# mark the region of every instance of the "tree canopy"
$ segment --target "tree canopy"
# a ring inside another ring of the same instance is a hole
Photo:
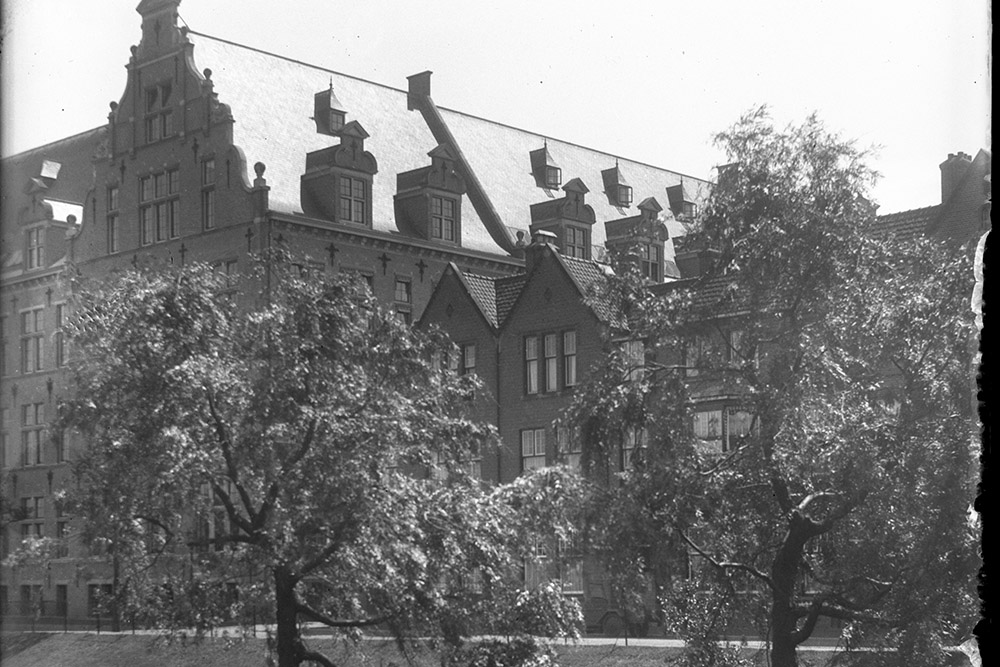
[[[694,640],[751,625],[770,640],[771,665],[794,666],[796,647],[813,635],[822,619],[838,622],[843,643],[895,649],[864,657],[881,664],[941,664],[941,647],[970,632],[975,614],[976,531],[968,512],[975,491],[978,433],[974,426],[971,362],[971,253],[922,239],[904,243],[880,233],[867,190],[876,175],[865,165],[866,153],[827,130],[817,118],[780,130],[760,108],[717,137],[731,164],[723,169],[703,215],[685,242],[702,253],[710,268],[697,277],[651,291],[627,262],[608,288],[647,350],[646,368],[637,375],[622,355],[611,355],[580,393],[567,419],[579,425],[584,436],[584,460],[592,474],[632,430],[647,429],[646,443],[618,484],[603,485],[591,525],[610,567],[626,584],[652,577],[664,597],[667,619]],[[722,650],[709,641],[693,642],[690,664],[716,664]]]
[[[560,499],[574,483],[553,471],[487,489],[469,475],[469,462],[497,442],[494,430],[466,416],[478,383],[435,361],[451,351],[443,336],[415,332],[377,304],[364,285],[345,276],[307,275],[280,252],[261,259],[237,292],[207,265],[122,272],[109,283],[80,284],[69,330],[74,351],[72,396],[62,407],[59,427],[76,429],[85,442],[70,497],[89,544],[105,544],[115,566],[117,610],[161,627],[208,627],[250,617],[239,610],[254,607],[276,624],[275,649],[281,667],[312,661],[333,664],[308,647],[299,627],[309,621],[355,637],[364,628],[380,627],[398,637],[439,637],[455,648],[472,632],[573,634],[580,610],[549,590],[531,596],[520,590],[515,571],[528,536],[570,531]]]

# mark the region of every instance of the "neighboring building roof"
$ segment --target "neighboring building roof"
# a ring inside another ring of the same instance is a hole
[[[191,31],[187,35],[194,46],[193,57],[198,69],[211,68],[214,90],[220,102],[229,106],[234,119],[233,142],[245,155],[246,182],[253,180],[250,170],[257,161],[265,163],[271,209],[285,213],[301,213],[300,177],[305,170],[306,154],[339,143],[337,138],[317,133],[313,118],[315,93],[332,87],[349,120],[359,121],[370,135],[364,146],[377,159],[379,172],[374,176],[373,221],[375,229],[397,233],[393,203],[397,174],[429,165],[427,153],[439,145],[418,110],[408,111],[407,92]],[[542,136],[444,108],[438,109],[507,229],[527,231],[530,224],[530,206],[552,195],[538,186],[531,172],[529,152],[542,146]],[[593,190],[587,199],[601,222],[626,216],[630,210],[611,206],[601,190],[601,171],[618,164],[633,188],[636,202],[648,196],[665,197],[666,188],[680,183],[681,174],[549,138],[548,149],[567,180],[578,176]],[[473,250],[507,254],[494,241],[465,194],[462,207],[462,246]],[[708,182],[684,176],[685,185],[702,197],[707,196]],[[594,225],[592,243],[604,245],[603,225]],[[684,233],[681,225],[673,220],[667,222],[672,235]]]
[[[599,319],[607,323],[620,324],[619,315],[604,290],[607,275],[610,270],[608,266],[592,261],[558,255],[569,274],[578,287],[582,296],[588,299],[588,303]]]
[[[877,231],[904,241],[925,233],[927,228],[940,212],[941,204],[878,216],[877,223]]]
[[[3,159],[0,164],[0,214],[5,234],[17,222],[19,213],[30,203],[29,190],[34,189],[43,200],[50,200],[60,215],[68,211],[79,216],[79,212],[66,208],[64,204],[82,204],[87,193],[93,184],[93,158],[106,134],[106,128],[102,126]]]

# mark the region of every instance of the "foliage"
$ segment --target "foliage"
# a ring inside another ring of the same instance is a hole
[[[590,475],[603,478],[602,465],[628,431],[643,426],[650,434],[632,469],[605,486],[591,523],[612,569],[640,570],[667,598],[668,611],[684,604],[687,562],[709,571],[704,590],[727,602],[705,600],[704,610],[743,609],[731,626],[770,636],[772,665],[794,665],[796,647],[812,635],[820,617],[840,619],[860,643],[891,646],[900,664],[916,664],[925,642],[952,641],[974,615],[975,531],[966,518],[974,492],[976,443],[971,392],[970,252],[919,239],[906,244],[879,234],[866,192],[875,175],[865,166],[865,153],[825,129],[816,117],[782,131],[773,128],[765,110],[755,110],[718,137],[733,164],[723,170],[699,226],[687,240],[692,247],[715,250],[715,264],[703,276],[652,291],[625,265],[609,290],[631,327],[631,336],[644,339],[649,355],[641,378],[626,372],[621,358],[613,354],[580,392],[568,419],[581,426]],[[707,445],[691,428],[693,406],[724,404],[753,419],[739,435]],[[685,632],[704,635],[719,631],[711,622],[695,627],[673,612]]]
[[[511,487],[486,488],[468,475],[466,462],[496,441],[494,430],[465,416],[478,383],[442,368],[433,361],[450,350],[442,335],[417,333],[379,306],[361,283],[342,276],[307,276],[279,250],[262,258],[235,293],[205,264],[118,274],[110,284],[80,285],[74,316],[68,327],[75,350],[73,398],[62,406],[60,428],[74,428],[86,438],[88,450],[75,466],[76,485],[71,494],[77,514],[85,518],[84,539],[105,541],[115,568],[120,609],[161,627],[206,629],[226,622],[270,619],[277,626],[275,646],[280,666],[328,660],[306,646],[299,624],[314,622],[356,638],[364,628],[384,628],[402,640],[416,636],[440,637],[453,644],[499,619],[517,581],[511,574],[518,561],[519,538],[537,531],[547,535],[566,529],[554,509],[533,511],[530,525],[520,513],[560,484],[558,475],[536,476]],[[547,609],[546,634],[574,634],[578,609]]]

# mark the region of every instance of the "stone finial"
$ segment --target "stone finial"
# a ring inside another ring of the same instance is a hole
[[[254,184],[255,186],[259,186],[267,184],[264,178],[264,174],[266,170],[266,165],[262,162],[259,161],[254,164],[254,170],[256,177]]]

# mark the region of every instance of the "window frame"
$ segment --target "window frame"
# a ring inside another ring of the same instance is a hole
[[[588,260],[590,259],[590,231],[584,228],[572,225],[566,225],[563,252],[565,256]]]
[[[562,332],[562,339],[563,346],[562,350],[563,364],[563,384],[564,388],[576,387],[578,381],[577,368],[577,344],[576,329]]]
[[[30,271],[44,268],[44,248],[45,242],[44,226],[39,225],[25,229],[25,246],[26,250],[25,261],[25,270]]]
[[[371,199],[371,184],[369,180],[355,175],[342,174],[338,176],[337,205],[337,222],[367,225]],[[360,187],[360,194],[357,192]]]
[[[148,173],[139,177],[139,216],[140,246],[147,246],[179,238],[180,200],[179,166],[172,166],[161,171]]]
[[[541,388],[539,358],[539,335],[529,335],[524,337],[523,351],[524,359],[524,383],[525,393],[529,395],[539,395]]]
[[[520,430],[520,460],[522,473],[547,466],[546,428],[526,428]]]
[[[201,188],[200,197],[200,214],[202,230],[211,230],[216,228],[215,210],[216,206],[215,198],[217,177],[215,157],[211,155],[202,159],[199,169],[199,179]]]
[[[458,204],[455,198],[437,194],[433,194],[430,199],[429,218],[429,235],[432,239],[448,243],[458,243]],[[446,203],[451,212],[446,211]]]
[[[45,309],[42,305],[20,311],[21,362],[20,366],[22,374],[28,374],[42,372],[45,367],[44,358],[45,354],[44,335],[44,313]]]

